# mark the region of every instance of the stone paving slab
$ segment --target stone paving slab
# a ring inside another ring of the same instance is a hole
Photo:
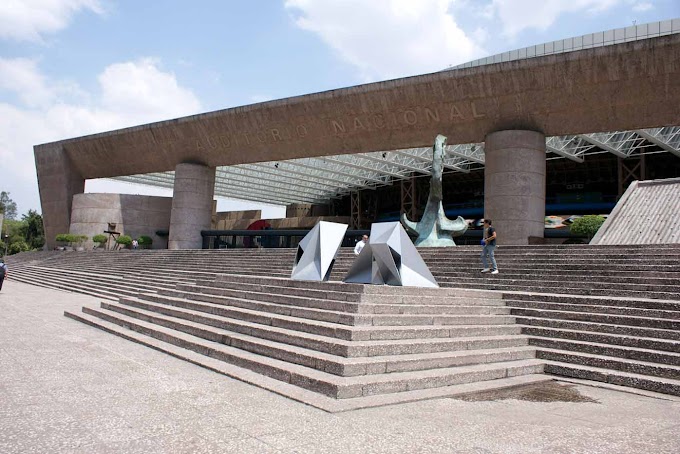
[[[96,304],[98,299],[6,280],[0,295],[0,453],[26,453],[398,453],[680,453],[680,399],[669,396],[642,395],[579,384],[569,384],[589,402],[556,401],[538,402],[508,398],[474,401],[446,398],[331,414],[210,371],[63,317],[64,310],[79,311],[82,306]]]

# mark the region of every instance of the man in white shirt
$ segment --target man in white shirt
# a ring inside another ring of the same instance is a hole
[[[369,235],[363,235],[361,241],[357,242],[354,249],[354,253],[355,255],[359,255],[364,246],[368,243],[369,239]]]

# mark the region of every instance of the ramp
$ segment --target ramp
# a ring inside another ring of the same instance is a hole
[[[608,218],[591,241],[590,245],[654,244],[680,244],[680,238],[680,185],[680,177],[662,180],[634,181],[628,188]]]

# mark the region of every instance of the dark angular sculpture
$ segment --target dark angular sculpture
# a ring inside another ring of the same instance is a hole
[[[401,222],[408,231],[418,236],[415,242],[416,247],[447,247],[456,245],[452,237],[461,236],[468,228],[467,223],[462,217],[452,220],[448,219],[444,212],[442,204],[442,183],[443,161],[445,153],[446,137],[440,134],[436,137],[433,149],[433,156],[432,173],[429,196],[425,210],[420,222],[413,222],[408,219],[405,213],[402,213]]]

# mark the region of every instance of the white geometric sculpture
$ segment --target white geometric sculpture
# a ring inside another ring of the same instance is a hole
[[[346,275],[344,282],[350,283],[383,284],[397,286],[424,287],[439,287],[424,261],[419,254],[405,230],[399,222],[372,223],[369,243],[364,247]]]
[[[329,279],[334,261],[339,248],[344,238],[348,225],[344,224],[321,221],[299,242],[291,277],[291,279],[313,281],[320,281]]]

